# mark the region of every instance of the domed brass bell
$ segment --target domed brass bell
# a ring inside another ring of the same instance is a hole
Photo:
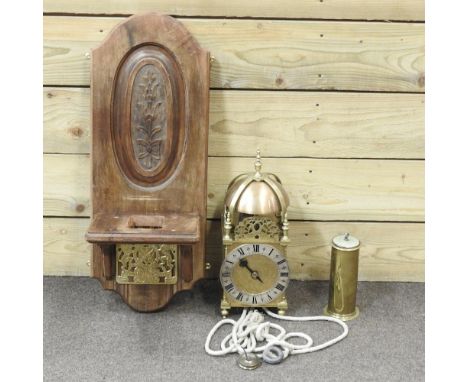
[[[275,174],[269,173],[261,173],[262,164],[259,150],[257,150],[257,155],[255,163],[255,172],[242,174],[233,179],[229,185],[226,193],[225,202],[225,206],[231,215],[231,219],[239,213],[243,214],[269,216],[281,216],[285,214],[289,205],[289,198],[279,179]]]

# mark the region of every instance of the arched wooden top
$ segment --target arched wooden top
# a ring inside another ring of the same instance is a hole
[[[151,13],[136,14],[116,25],[109,33],[99,46],[93,49],[93,55],[97,54],[101,50],[105,50],[110,45],[114,49],[118,48],[116,42],[122,43],[127,38],[129,46],[133,47],[148,42],[161,42],[177,56],[183,55],[185,53],[192,55],[206,55],[210,53],[201,47],[197,41],[186,28],[182,22],[170,16],[156,12],[149,12]]]

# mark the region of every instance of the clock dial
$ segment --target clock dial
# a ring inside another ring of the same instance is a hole
[[[221,267],[220,274],[221,283],[225,292],[233,298],[246,305],[258,305],[267,304],[274,300],[285,291],[289,282],[289,269],[287,261],[281,251],[272,245],[264,244],[243,244],[232,250],[226,257]]]

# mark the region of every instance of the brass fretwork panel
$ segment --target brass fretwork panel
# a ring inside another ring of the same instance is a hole
[[[178,246],[174,244],[118,244],[116,247],[116,282],[122,284],[176,284],[177,278]]]
[[[271,219],[265,217],[259,216],[251,216],[253,217],[244,218],[235,228],[234,234],[235,236],[235,240],[250,239],[271,239],[278,240],[280,231],[279,230],[278,225],[274,223]]]

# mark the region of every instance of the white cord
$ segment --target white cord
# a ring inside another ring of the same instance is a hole
[[[271,317],[288,321],[329,321],[339,324],[343,329],[343,333],[337,337],[322,344],[313,346],[313,339],[307,334],[300,332],[296,332],[286,333],[286,330],[280,325],[266,321],[263,314],[256,310],[250,310],[245,308],[242,313],[241,317],[237,321],[227,318],[220,321],[212,328],[207,337],[205,344],[205,350],[209,355],[216,356],[220,356],[232,353],[262,353],[268,348],[275,345],[282,349],[284,359],[290,354],[302,354],[317,351],[328,347],[344,339],[348,334],[348,326],[342,321],[336,318],[325,316],[309,316],[303,317],[281,316],[272,312],[268,309],[262,309]],[[221,341],[220,350],[211,349],[210,345],[213,337],[220,327],[228,324],[233,326],[231,332]],[[307,343],[298,345],[287,341],[292,338],[303,338]],[[270,333],[270,329],[277,330],[277,335]]]

